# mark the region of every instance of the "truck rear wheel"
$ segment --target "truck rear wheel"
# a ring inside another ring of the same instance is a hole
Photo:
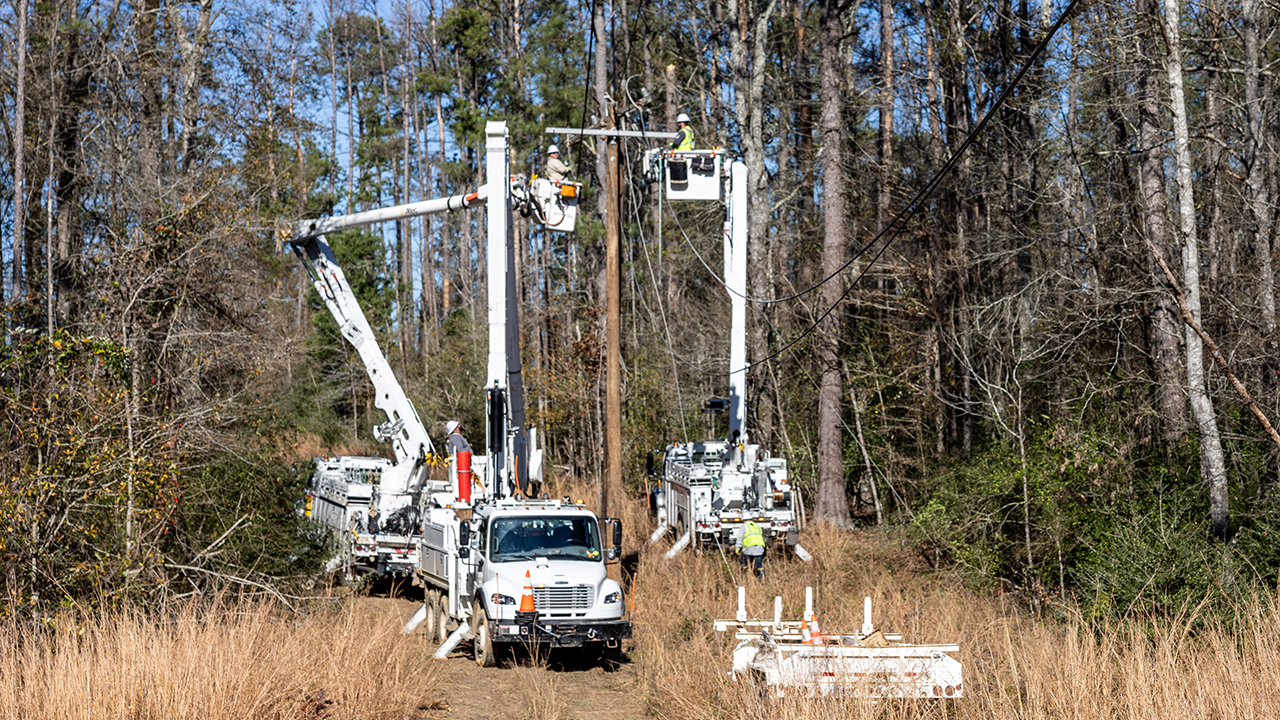
[[[450,618],[448,610],[448,598],[443,593],[439,593],[436,598],[437,614],[436,612],[437,625],[434,631],[438,634],[439,642],[443,643],[449,637],[449,624]]]
[[[434,591],[429,591],[424,601],[426,634],[428,642],[435,644],[442,642],[443,638],[439,636],[438,631],[439,625],[438,616],[439,612],[438,593]]]
[[[497,659],[492,638],[489,631],[488,619],[483,605],[480,601],[476,601],[473,606],[472,619],[473,645],[473,652],[476,663],[482,667],[496,667]]]

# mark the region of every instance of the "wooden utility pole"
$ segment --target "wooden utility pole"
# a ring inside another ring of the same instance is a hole
[[[601,517],[609,516],[610,499],[622,495],[621,393],[620,358],[620,255],[621,233],[620,189],[621,181],[619,159],[621,137],[634,137],[649,140],[671,140],[676,133],[627,131],[617,129],[615,115],[611,108],[604,129],[590,129],[551,127],[544,130],[548,134],[606,136],[605,208],[606,246],[606,347],[605,474],[601,479],[598,512]]]
[[[622,490],[620,358],[620,241],[621,231],[619,199],[620,181],[618,156],[620,147],[617,136],[610,136],[606,152],[606,259],[606,416],[605,421],[606,449],[606,472],[601,484],[600,499],[600,514],[608,517],[610,496],[620,497]],[[608,129],[616,128],[612,109],[608,121]]]

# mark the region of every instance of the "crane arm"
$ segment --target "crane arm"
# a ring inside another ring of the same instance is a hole
[[[374,437],[381,442],[389,442],[393,447],[397,465],[425,458],[434,448],[426,429],[395,375],[341,267],[335,258],[325,235],[376,223],[403,219],[467,208],[484,203],[488,195],[488,186],[481,186],[476,192],[339,216],[300,221],[289,231],[289,243],[307,270],[314,286],[338,325],[343,336],[357,350],[373,385],[375,406],[386,414],[387,421],[374,427]]]

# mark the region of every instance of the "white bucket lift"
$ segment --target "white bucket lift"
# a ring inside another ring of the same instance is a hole
[[[567,181],[555,183],[546,178],[535,177],[532,182],[532,193],[537,202],[539,215],[537,219],[549,230],[557,232],[574,232],[578,207],[578,199],[581,193],[582,183]]]
[[[664,185],[664,193],[670,200],[721,200],[723,183],[721,178],[724,150],[720,149],[705,150],[704,149],[685,151],[664,151],[657,155],[658,165]]]

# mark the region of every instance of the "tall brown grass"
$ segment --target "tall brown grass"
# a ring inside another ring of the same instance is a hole
[[[52,618],[36,628],[11,625],[0,629],[0,718],[99,719],[103,718],[220,720],[324,718],[411,718],[427,705],[437,671],[425,647],[400,633],[400,620],[394,616],[368,617],[354,603],[305,615],[282,612],[273,604],[254,601],[221,602],[209,607],[190,605],[172,611],[139,609],[98,613],[91,617]]]
[[[812,564],[772,557],[763,580],[741,577],[733,555],[684,553],[669,561],[662,558],[663,545],[643,554],[634,590],[637,662],[649,712],[660,718],[832,718],[950,716],[981,718],[1144,719],[1265,718],[1280,712],[1280,605],[1274,598],[1243,601],[1231,623],[1203,618],[1193,607],[1177,618],[1143,618],[1107,623],[1033,617],[1009,599],[975,594],[953,579],[915,563],[911,553],[882,533],[845,533],[814,530],[802,539],[815,558]],[[965,676],[965,698],[947,705],[796,699],[762,703],[753,690],[727,677],[734,639],[713,632],[713,619],[734,617],[737,584],[746,584],[749,616],[772,617],[773,596],[783,596],[785,617],[800,618],[806,585],[815,588],[815,611],[825,631],[852,631],[861,626],[862,597],[873,597],[875,624],[882,629],[903,632],[906,642],[960,644]]]

